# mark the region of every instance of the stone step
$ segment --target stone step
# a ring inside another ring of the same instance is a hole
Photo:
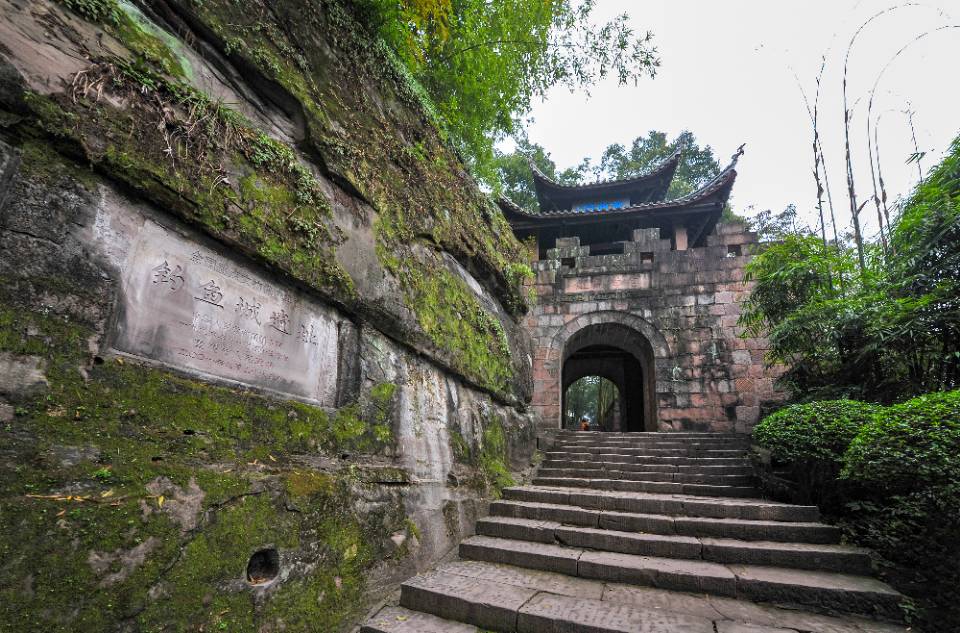
[[[702,474],[655,471],[606,470],[582,468],[547,468],[541,467],[537,473],[541,478],[556,477],[594,479],[614,479],[636,481],[653,481],[683,483],[705,483],[715,485],[731,485],[744,486],[751,485],[755,479],[751,476],[742,474]]]
[[[457,620],[502,633],[714,633],[713,620],[704,617],[637,607],[631,605],[603,602],[600,597],[586,598],[555,593],[437,570],[416,577],[401,585],[401,604],[410,609],[415,609],[449,620]]]
[[[678,442],[557,442],[555,446],[566,448],[590,448],[605,449],[618,448],[666,448],[688,450],[749,450],[750,446],[747,442],[719,442],[691,440]]]
[[[628,447],[612,446],[554,446],[547,449],[552,452],[603,454],[638,455],[677,457],[749,457],[749,451],[745,449],[725,447],[694,448],[684,447],[641,447],[632,446]]]
[[[382,609],[361,627],[360,633],[480,633],[478,628],[471,625],[440,618],[434,615],[417,611],[413,611],[402,607],[387,606]]]
[[[622,434],[612,433],[598,433],[591,436],[564,435],[560,434],[554,436],[557,441],[574,442],[687,442],[697,441],[728,442],[750,442],[752,438],[748,435],[712,434],[697,436],[692,435],[684,437],[677,434],[647,433]]]
[[[697,560],[686,560],[601,551],[594,551],[560,545],[477,536],[464,540],[460,546],[460,557],[492,563],[501,563],[609,582],[625,583],[679,591],[687,591],[773,602],[780,604],[820,608],[843,613],[896,616],[902,596],[887,585],[875,579],[839,573],[746,565],[727,565]]]
[[[635,606],[605,603],[600,600],[578,598],[541,592],[521,609],[518,619],[517,633],[668,633],[714,633],[715,629],[711,620],[700,616],[666,612]]]
[[[644,464],[622,463],[608,464],[597,461],[571,461],[546,459],[541,464],[541,468],[570,468],[600,471],[680,473],[714,475],[737,475],[752,476],[754,471],[748,461],[744,460],[743,465],[710,465]]]
[[[713,458],[734,457],[743,458],[747,457],[747,451],[738,449],[716,449],[712,448],[706,449],[678,448],[624,447],[556,447],[550,452],[563,452],[579,454],[606,455],[610,454],[623,455],[662,457],[676,457]]]
[[[761,565],[868,575],[873,571],[867,550],[845,545],[755,541],[627,532],[594,528],[565,526],[557,522],[503,517],[488,517],[477,522],[476,529],[478,535],[551,544],[555,543],[588,549],[670,558],[698,559],[716,563]]]
[[[710,432],[611,432],[593,431],[561,430],[556,433],[556,437],[561,438],[584,439],[588,438],[617,439],[669,438],[673,439],[702,438],[728,438],[735,439],[739,438],[750,439],[748,435]]]
[[[587,509],[640,513],[651,513],[678,516],[784,521],[819,521],[819,509],[815,506],[804,506],[773,502],[760,499],[731,499],[684,495],[649,493],[631,493],[574,488],[524,486],[505,488],[502,496],[506,500],[549,503],[576,506]]]
[[[561,504],[520,501],[500,500],[490,504],[490,515],[498,517],[507,517],[556,522],[571,525],[631,532],[702,537],[727,538],[750,541],[767,541],[827,544],[839,542],[840,532],[836,527],[820,523],[679,516],[599,510]]]
[[[806,610],[784,609],[720,596],[670,591],[649,587],[602,582],[513,566],[461,560],[444,564],[431,574],[439,573],[462,576],[474,582],[486,582],[539,592],[517,611],[516,627],[507,631],[529,633],[626,633],[699,633],[702,622],[685,618],[704,618],[713,622],[706,632],[729,633],[795,633],[799,631],[825,633],[907,633],[903,626],[853,616],[825,615]],[[441,590],[435,593],[421,592],[419,596],[430,600],[423,610],[433,612],[450,606],[436,604],[449,599],[450,592]],[[604,628],[617,623],[634,608],[643,610],[642,614],[619,629]],[[533,611],[533,606],[550,597],[550,609]],[[472,608],[460,606],[457,611],[469,612]],[[577,602],[567,602],[561,598],[574,598]],[[460,595],[459,599],[469,602],[470,598]],[[540,617],[531,619],[536,612]]]
[[[416,576],[402,584],[400,603],[401,607],[426,613],[445,619],[466,623],[488,630],[503,632],[516,632],[519,610],[538,593],[537,589],[508,585],[489,580],[469,577],[437,570]]]
[[[647,455],[651,457],[739,457],[748,458],[750,451],[739,448],[707,448],[669,447],[659,446],[655,447],[641,446],[553,446],[546,450],[558,453],[588,453],[592,455]]]
[[[551,451],[544,454],[544,459],[553,462],[557,461],[565,463],[584,461],[591,461],[607,464],[618,464],[622,463],[635,464],[691,465],[704,466],[750,466],[750,460],[745,457],[700,457],[678,456],[636,455],[625,455],[613,453],[607,454],[573,453]]]
[[[634,439],[619,438],[613,439],[591,439],[559,438],[554,442],[559,445],[616,446],[677,446],[682,447],[693,446],[749,447],[751,443],[750,438],[697,438],[675,439],[671,438],[661,439],[646,438]]]
[[[619,440],[610,441],[588,440],[558,440],[555,445],[565,446],[625,447],[648,447],[671,448],[739,448],[748,449],[751,443],[746,440],[738,440],[734,441],[726,440],[696,439],[686,440],[656,441],[643,440],[639,441]]]
[[[532,483],[537,486],[568,487],[630,492],[667,493],[724,497],[747,498],[758,497],[759,493],[753,486],[740,486],[701,484],[690,484],[671,482],[592,478],[546,477],[540,476],[533,479]]]

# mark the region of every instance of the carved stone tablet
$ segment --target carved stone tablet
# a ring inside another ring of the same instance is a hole
[[[253,267],[229,258],[173,230],[116,205],[107,205],[101,210],[94,231],[108,255],[120,269],[122,284],[122,303],[114,345],[116,349],[205,375],[279,392],[322,405],[333,406],[336,399],[338,360],[338,320],[335,311],[255,271]]]

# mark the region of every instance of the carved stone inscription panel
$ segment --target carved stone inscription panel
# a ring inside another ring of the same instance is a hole
[[[114,345],[118,350],[156,360],[183,369],[278,392],[323,405],[334,406],[336,398],[338,362],[338,319],[332,310],[216,252],[156,223],[109,207],[97,219],[95,230],[111,259],[119,266],[122,280],[122,303]]]

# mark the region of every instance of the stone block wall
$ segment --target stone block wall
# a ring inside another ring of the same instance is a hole
[[[783,398],[773,385],[779,371],[763,362],[769,345],[764,338],[743,338],[737,325],[741,302],[750,290],[742,275],[757,236],[737,224],[719,224],[704,247],[671,251],[671,240],[661,238],[659,229],[638,229],[623,247],[623,254],[592,256],[577,238],[561,238],[545,259],[534,264],[537,303],[525,323],[534,340],[534,410],[540,415],[545,429],[557,428],[560,422],[561,378],[565,342],[585,327],[616,323],[641,333],[653,348],[656,415],[659,431],[725,431],[748,432],[759,419],[762,408]]]

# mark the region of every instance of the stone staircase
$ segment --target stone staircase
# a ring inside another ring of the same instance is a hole
[[[872,577],[868,551],[839,543],[839,530],[820,522],[817,508],[764,501],[752,486],[747,437],[702,433],[634,433],[561,432],[530,486],[505,489],[504,498],[491,504],[490,516],[477,522],[477,535],[461,542],[459,559],[403,583],[399,605],[382,608],[362,629],[362,633],[678,633],[849,633],[906,631],[898,624],[902,595]]]

